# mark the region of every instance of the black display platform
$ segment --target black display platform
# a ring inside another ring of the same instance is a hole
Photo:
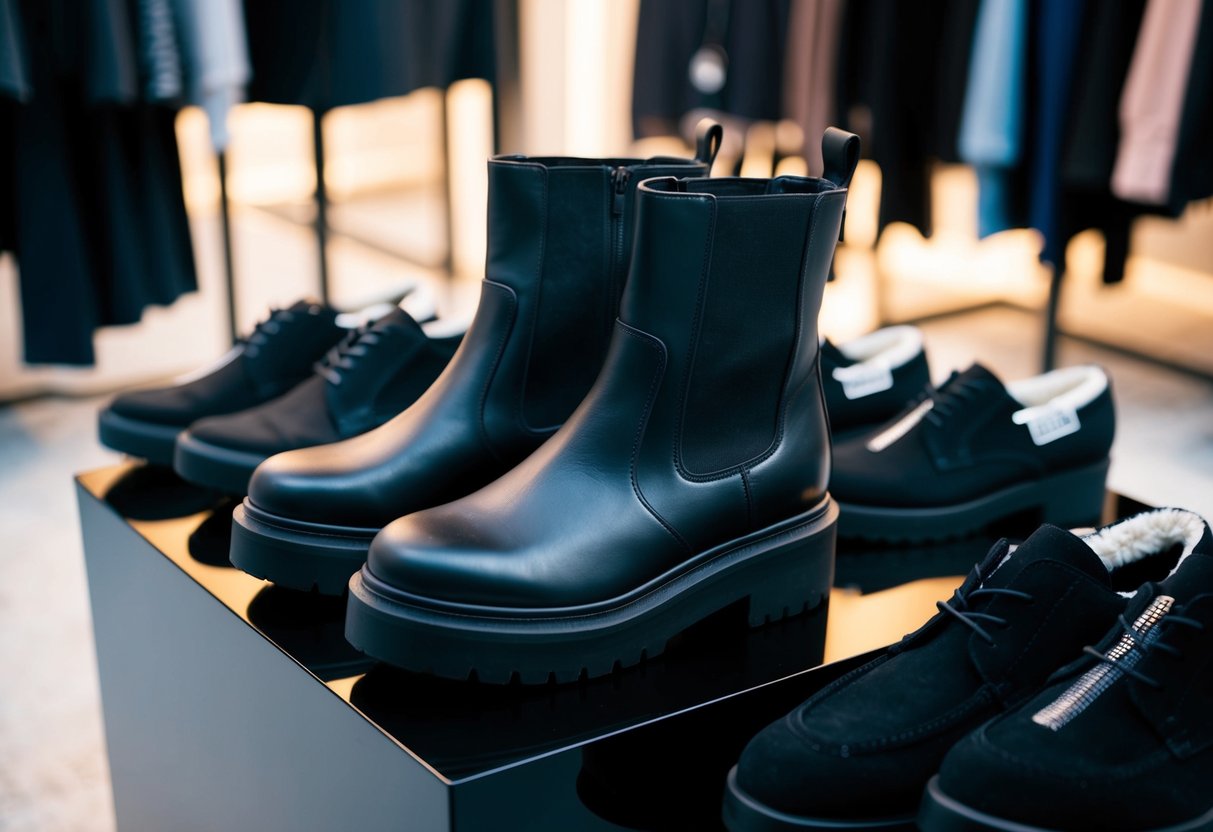
[[[921,623],[999,534],[1022,535],[1034,525],[1029,518],[988,535],[919,551],[893,548],[839,551],[836,585],[859,587],[832,593],[828,628],[825,609],[759,631],[746,629],[744,610],[729,610],[685,633],[659,658],[606,678],[562,686],[502,687],[439,680],[374,664],[348,646],[343,637],[344,600],[282,590],[245,574],[226,563],[232,503],[184,484],[168,471],[127,464],[80,475],[78,489],[118,830],[480,830],[717,829],[724,775],[753,733],[865,658],[866,650],[895,640]],[[1109,500],[1111,515],[1135,510],[1136,504]]]

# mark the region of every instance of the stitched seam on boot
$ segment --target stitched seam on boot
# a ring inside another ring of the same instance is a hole
[[[548,202],[549,192],[549,178],[547,168],[540,166],[542,177],[542,193],[540,209],[543,220],[539,241],[537,258],[535,266],[535,295],[530,323],[528,329],[522,373],[514,407],[518,426],[524,433],[540,435],[553,433],[556,428],[534,428],[528,424],[525,415],[525,398],[540,304],[542,297],[543,271],[549,220]]]

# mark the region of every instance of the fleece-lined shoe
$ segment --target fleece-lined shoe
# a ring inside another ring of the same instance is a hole
[[[314,375],[281,397],[238,413],[201,419],[178,437],[173,467],[185,480],[232,494],[244,495],[254,468],[270,456],[285,451],[331,443],[363,433],[385,423],[413,403],[442,372],[459,345],[463,333],[441,334],[445,321],[420,325],[405,310],[396,307],[383,317],[350,333],[317,364]],[[427,330],[437,333],[428,338]]]
[[[1175,573],[1160,584],[1145,585],[1103,639],[1054,677],[1050,686],[1017,709],[982,726],[950,751],[925,794],[919,823],[926,832],[958,832],[962,830],[1148,832],[1213,830],[1213,613],[1213,538],[1207,525],[1193,513],[1167,509],[1154,512],[1154,528],[1143,532],[1182,544],[1184,557]],[[1109,544],[1117,535],[1142,534],[1142,529],[1113,527],[1102,535]],[[1152,548],[1160,543],[1146,539],[1141,543]]]
[[[1124,595],[1145,580],[1166,576],[1175,562],[1170,537],[1149,545],[1102,530],[1087,539],[1046,524],[1014,551],[1005,540],[998,542],[935,617],[878,658],[834,682],[752,739],[729,778],[723,817],[732,832],[804,829],[911,829],[923,790],[951,746],[986,720],[1016,706],[1042,688],[1049,675],[1107,630],[1128,603]],[[1119,525],[1123,529],[1138,529],[1154,522],[1145,514]]]
[[[302,300],[285,309],[275,310],[215,365],[168,386],[119,394],[99,415],[99,439],[103,445],[159,465],[172,465],[176,438],[188,426],[200,418],[242,411],[282,395],[310,376],[314,364],[347,333],[336,322],[337,312],[324,304]]]
[[[1007,516],[1038,510],[1041,521],[1068,527],[1089,526],[1100,517],[1115,421],[1109,378],[1098,366],[1075,366],[1004,385],[986,368],[976,365],[962,373],[955,373],[939,388],[927,388],[903,414],[877,431],[835,444],[830,489],[841,508],[840,535],[875,540],[911,541],[945,539],[977,531]]]
[[[890,326],[837,345],[825,339],[821,348],[822,380],[832,436],[837,441],[882,424],[897,414],[929,384],[930,378],[921,331],[913,326]]]

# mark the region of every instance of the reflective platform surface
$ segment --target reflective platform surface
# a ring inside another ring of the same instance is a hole
[[[725,610],[674,639],[663,656],[605,678],[564,685],[498,686],[436,679],[374,663],[348,645],[343,636],[345,599],[281,589],[236,570],[227,562],[232,501],[186,485],[165,470],[129,464],[95,471],[78,477],[119,828],[150,828],[151,822],[187,824],[204,805],[185,789],[200,790],[230,804],[206,821],[207,828],[331,828],[337,817],[344,828],[717,829],[723,777],[751,735],[879,648],[920,626],[999,536],[1022,538],[1035,527],[1035,518],[1019,518],[984,535],[923,548],[861,547],[841,542],[829,607],[763,629],[748,630],[744,608]],[[227,755],[190,782],[172,768],[184,754]],[[1135,512],[1140,506],[1109,495],[1108,517]],[[203,722],[197,733],[175,737],[179,719]],[[179,678],[193,674],[203,681],[184,688]],[[212,748],[172,747],[178,741]]]

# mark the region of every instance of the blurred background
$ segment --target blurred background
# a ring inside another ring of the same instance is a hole
[[[922,325],[933,367],[942,374],[978,359],[1009,380],[1048,366],[1095,361],[1110,369],[1121,412],[1109,486],[1142,501],[1213,512],[1213,164],[1208,140],[1213,106],[1213,3],[1208,0],[922,0],[454,0],[438,3],[373,0],[0,0],[0,522],[9,544],[0,560],[0,658],[22,678],[0,692],[0,761],[0,814],[0,830],[111,829],[84,581],[68,476],[117,458],[95,444],[95,408],[115,389],[157,381],[206,364],[273,307],[312,294],[351,310],[425,286],[443,314],[464,315],[475,306],[485,250],[485,158],[494,152],[593,156],[685,153],[692,126],[707,113],[727,124],[716,175],[820,174],[819,135],[828,123],[854,130],[865,140],[820,328],[838,341],[898,321]]]

